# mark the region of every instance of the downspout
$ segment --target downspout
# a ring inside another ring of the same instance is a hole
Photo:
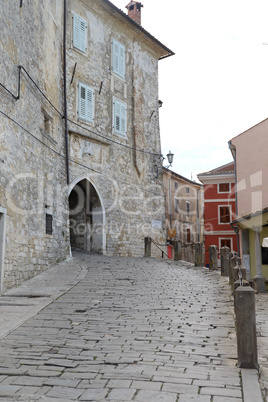
[[[229,140],[228,145],[234,159],[235,169],[235,202],[236,220],[238,217],[238,211],[237,192],[237,169],[236,152],[236,148]],[[240,258],[240,250],[239,233],[239,229],[237,225],[235,226],[234,227],[234,223],[232,223],[230,224],[236,235],[237,241],[238,255]]]
[[[64,16],[63,37],[63,65],[64,87],[64,108],[65,130],[65,144],[66,166],[66,176],[67,184],[68,186],[70,182],[69,173],[69,156],[68,135],[68,128],[67,107],[67,87],[66,66],[66,36],[67,14],[67,0],[64,0]]]
[[[199,194],[200,188],[198,188],[197,191],[197,221],[198,233],[198,237],[197,241],[200,242],[200,221],[199,206]]]
[[[169,212],[170,216],[170,230],[172,227],[172,210],[171,195],[171,180],[173,177],[173,173],[169,179],[169,202],[170,206],[169,204],[170,210]]]

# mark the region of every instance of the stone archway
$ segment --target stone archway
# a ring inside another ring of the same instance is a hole
[[[96,187],[86,178],[84,178],[74,184],[69,194],[69,210],[70,232],[70,239],[71,247],[99,253],[103,253],[105,249],[105,237],[104,232],[105,216],[102,202]]]

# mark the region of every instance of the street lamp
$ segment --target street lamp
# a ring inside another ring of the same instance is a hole
[[[168,163],[170,164],[166,166],[164,166],[166,169],[170,169],[168,168],[172,167],[173,160],[174,158],[174,154],[169,151],[170,152],[166,155]],[[158,165],[155,165],[156,173],[156,177],[157,179],[159,175],[159,171],[163,171],[163,166],[161,167],[159,169]],[[161,155],[161,163],[163,163],[163,162],[166,158],[163,157],[163,155]]]

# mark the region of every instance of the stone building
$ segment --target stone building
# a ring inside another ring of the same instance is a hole
[[[203,195],[203,185],[188,179],[168,169],[163,168],[163,177],[165,200],[165,218],[167,230],[167,240],[179,240],[182,245],[182,257],[184,260],[192,262],[193,258],[194,243],[198,242],[203,243],[203,231],[204,227],[203,218],[203,208],[204,204]]]
[[[128,4],[129,16],[107,0],[31,1],[24,0],[19,2],[3,0],[0,6],[1,15],[0,54],[3,65],[0,74],[1,107],[0,112],[0,155],[1,171],[0,194],[0,255],[1,289],[13,286],[30,277],[70,254],[70,246],[109,255],[128,256],[143,256],[145,236],[150,236],[161,243],[165,237],[164,200],[162,179],[155,178],[155,167],[161,160],[158,106],[158,61],[174,53],[140,26],[141,3],[133,1]],[[156,248],[152,255],[159,256]]]

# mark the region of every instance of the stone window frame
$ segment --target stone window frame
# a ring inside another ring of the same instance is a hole
[[[44,136],[55,145],[57,144],[57,142],[54,137],[54,122],[52,117],[51,116],[44,107],[41,107],[42,121],[43,126],[40,129],[43,136]]]

